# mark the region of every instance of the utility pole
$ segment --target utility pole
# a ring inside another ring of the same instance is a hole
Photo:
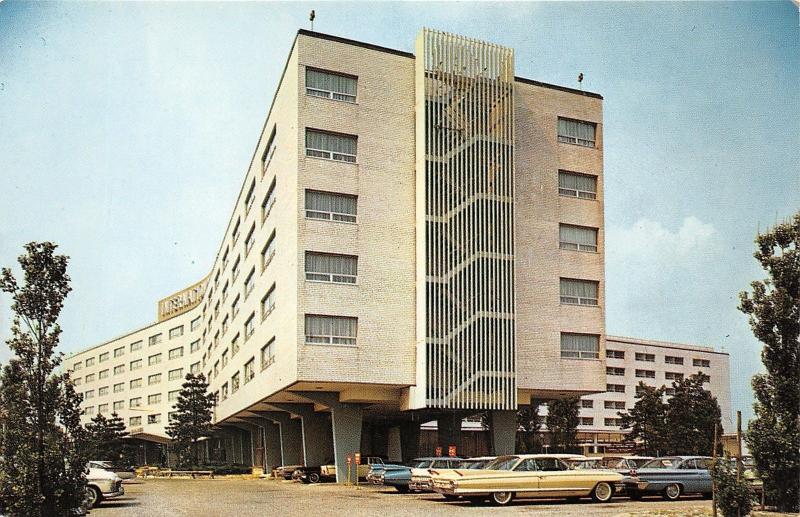
[[[737,409],[737,449],[736,470],[736,474],[737,482],[741,481],[742,461],[742,426],[741,411]],[[741,510],[737,508],[737,515],[741,516]]]
[[[315,10],[312,9],[309,16],[309,19],[311,23],[311,31],[315,31],[314,30]]]
[[[714,433],[712,449],[712,461],[714,466],[716,466],[717,456],[718,425],[716,422],[714,425]],[[716,483],[712,475],[712,513],[713,517],[717,517]]]

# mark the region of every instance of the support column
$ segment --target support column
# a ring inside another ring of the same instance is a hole
[[[313,404],[271,404],[271,405],[301,416],[302,424],[303,452],[306,466],[316,466],[324,464],[332,459],[334,455],[334,448],[330,415],[326,413],[315,411]]]
[[[420,425],[418,421],[412,421],[400,424],[399,429],[402,461],[406,462],[419,457]]]
[[[279,437],[281,465],[300,465],[305,464],[303,452],[302,423],[300,419],[291,418],[289,413],[281,411],[257,411],[256,413],[265,418],[277,424],[279,429]]]
[[[362,405],[342,403],[338,401],[338,393],[322,392],[299,392],[303,397],[326,406],[331,409],[334,456],[337,470],[337,483],[344,483],[347,479],[347,465],[346,460],[347,456],[356,452],[360,452],[363,417],[363,410]]]
[[[255,448],[260,454],[260,458],[257,458],[257,462],[260,462],[264,469],[265,473],[270,473],[273,467],[283,465],[281,450],[280,428],[278,424],[266,418],[260,417],[243,417],[249,422],[258,427],[259,431],[259,441]]]
[[[389,427],[387,441],[387,456],[390,463],[402,462],[402,451],[401,430],[399,426],[395,426],[390,428]]]
[[[518,426],[516,416],[516,412],[512,410],[498,410],[489,412],[492,455],[515,454],[516,436]]]

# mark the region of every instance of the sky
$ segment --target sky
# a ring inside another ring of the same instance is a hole
[[[418,30],[427,26],[515,48],[516,75],[577,88],[577,73],[584,73],[583,88],[604,95],[604,125],[607,329],[609,334],[710,345],[731,353],[732,406],[751,416],[750,377],[760,369],[760,345],[751,334],[746,317],[737,310],[738,292],[765,275],[752,256],[754,235],[800,210],[800,26],[797,5],[790,2],[726,3],[609,3],[604,2],[492,3],[265,3],[44,3],[0,1],[0,266],[13,266],[25,242],[51,240],[70,258],[71,291],[62,315],[62,351],[69,353],[107,340],[155,321],[157,300],[204,277],[211,268],[297,28],[310,28],[308,12],[316,9],[315,30],[410,52]],[[9,297],[0,295],[0,341],[10,336]],[[8,348],[1,344],[0,362],[9,358]]]

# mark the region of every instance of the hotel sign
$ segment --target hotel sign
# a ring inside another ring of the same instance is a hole
[[[206,278],[191,286],[175,293],[163,299],[158,302],[158,322],[163,321],[184,313],[196,307],[201,301],[206,289],[208,283],[209,277]]]

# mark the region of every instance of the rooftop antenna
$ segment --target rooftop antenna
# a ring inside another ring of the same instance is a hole
[[[579,72],[578,79],[579,87],[581,90],[582,92],[582,82],[584,78],[584,74],[581,72],[580,74]]]
[[[315,31],[314,30],[315,10],[312,9],[309,15],[309,19],[311,23],[311,31]]]

